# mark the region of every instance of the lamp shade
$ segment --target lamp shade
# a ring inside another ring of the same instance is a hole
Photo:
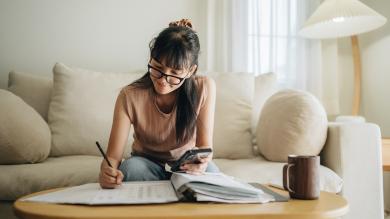
[[[299,35],[309,38],[325,39],[326,38],[335,38],[355,35],[373,30],[385,24],[387,20],[386,18],[364,4],[357,0],[324,0],[320,6],[316,10],[305,23],[303,28],[299,31]]]

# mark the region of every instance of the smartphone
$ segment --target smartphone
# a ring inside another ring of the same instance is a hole
[[[212,153],[212,149],[210,148],[205,148],[201,149],[194,149],[186,151],[171,167],[171,171],[175,172],[176,171],[180,171],[180,167],[182,164],[189,163],[199,163],[199,158],[205,158],[210,154]]]

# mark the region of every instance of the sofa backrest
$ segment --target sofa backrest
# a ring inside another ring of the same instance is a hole
[[[216,158],[228,158],[233,159],[255,157],[254,149],[254,133],[261,109],[266,99],[276,91],[276,75],[273,73],[262,74],[258,76],[246,73],[214,73],[201,73],[212,77],[216,81],[217,89],[216,107],[213,144]],[[52,94],[53,85],[52,78],[48,77],[46,78],[24,73],[12,72],[9,74],[9,90],[19,96],[30,105],[48,122],[48,112]],[[94,147],[93,152],[80,148],[76,153],[74,150],[69,154],[85,154],[98,155]],[[108,139],[110,127],[105,127],[105,139],[104,144]],[[132,143],[132,136],[127,144],[128,148]],[[105,115],[109,120],[112,121],[112,115]],[[112,100],[111,102],[102,104],[115,104]],[[57,152],[56,157],[62,154]],[[54,128],[51,126],[52,132]],[[80,147],[88,147],[83,145]],[[126,153],[125,157],[129,156]],[[98,126],[95,128],[102,128]]]

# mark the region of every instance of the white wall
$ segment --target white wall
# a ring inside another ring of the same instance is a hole
[[[203,42],[205,35],[204,0],[132,0],[36,0],[32,1],[26,0],[0,0],[0,88],[6,88],[8,79],[8,72],[12,70],[41,75],[51,76],[52,68],[56,62],[62,62],[70,66],[81,67],[101,71],[108,71],[123,72],[141,69],[146,70],[149,53],[148,45],[151,39],[167,26],[170,21],[186,18],[191,19],[195,28],[198,32],[202,49],[206,48]],[[201,54],[200,60],[200,69],[204,59]]]
[[[362,91],[361,114],[370,122],[378,124],[381,128],[382,136],[390,138],[390,0],[360,0],[364,3],[378,12],[387,17],[388,21],[385,25],[378,29],[371,32],[359,35],[362,65]],[[350,114],[352,108],[353,82],[353,65],[351,53],[351,47],[349,38],[344,38],[339,40],[339,72],[341,77],[339,81],[340,85],[340,92],[341,98],[340,105],[342,114]],[[385,208],[390,211],[390,172],[384,172],[384,179]]]

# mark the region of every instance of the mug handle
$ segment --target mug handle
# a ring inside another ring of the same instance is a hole
[[[289,177],[290,176],[289,171],[290,167],[295,166],[295,164],[286,164],[285,166],[284,164],[283,171],[283,187],[289,191],[289,192],[294,193],[296,193],[290,188]]]

